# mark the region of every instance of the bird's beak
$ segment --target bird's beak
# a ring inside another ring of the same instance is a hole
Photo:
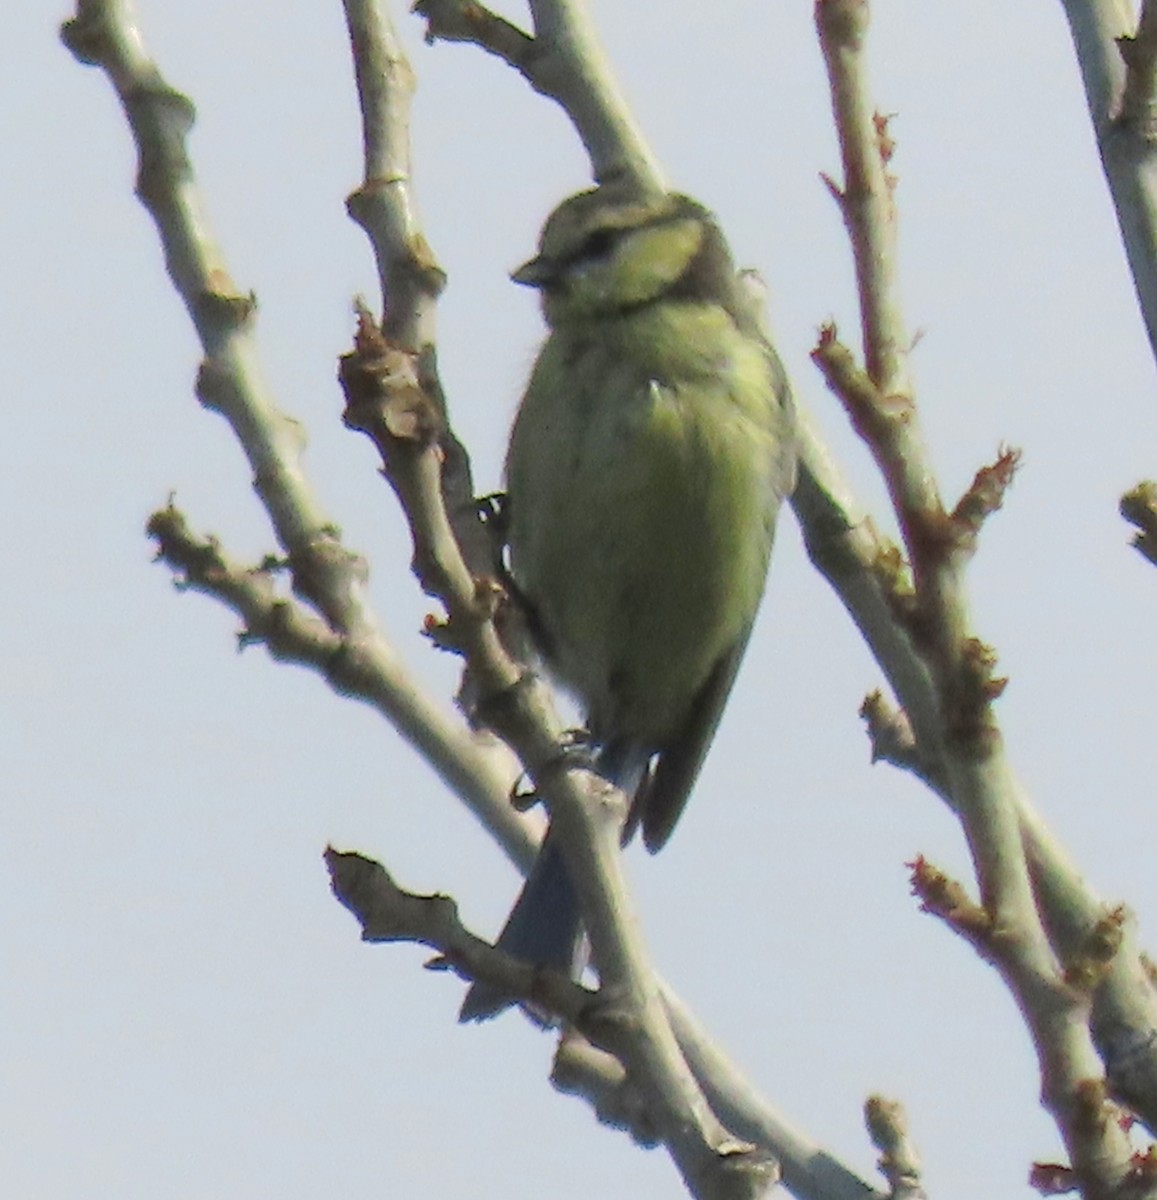
[[[555,277],[555,270],[553,264],[540,256],[528,261],[512,272],[510,277],[514,283],[526,286],[541,289],[550,285]]]

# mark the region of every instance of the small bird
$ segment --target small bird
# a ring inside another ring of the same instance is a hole
[[[778,508],[795,481],[794,411],[784,370],[757,322],[719,227],[709,211],[686,195],[626,196],[603,187],[564,200],[544,224],[538,255],[512,274],[513,281],[539,289],[549,334],[539,353],[512,430],[506,463],[510,571],[547,669],[584,709],[597,770],[632,797],[623,840],[638,827],[652,853],[665,844],[687,801],[730,692],[763,593]],[[549,834],[497,945],[521,959],[575,973],[581,970],[581,913],[561,852]],[[492,1017],[515,1001],[498,989],[475,983],[459,1015],[463,1021]]]

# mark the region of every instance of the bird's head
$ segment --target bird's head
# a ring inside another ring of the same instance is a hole
[[[550,215],[542,231],[538,255],[512,273],[513,281],[540,289],[547,321],[553,326],[566,321],[614,317],[663,299],[716,300],[724,302],[733,295],[735,274],[724,240],[709,211],[688,197],[672,193],[649,199],[614,197],[605,189],[595,189],[569,197]]]

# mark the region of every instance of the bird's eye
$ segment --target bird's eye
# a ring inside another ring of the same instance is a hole
[[[579,259],[596,259],[608,256],[617,241],[615,231],[605,228],[594,230],[582,244],[578,255]]]

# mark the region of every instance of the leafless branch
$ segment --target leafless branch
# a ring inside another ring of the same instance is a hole
[[[509,955],[469,932],[461,923],[455,901],[447,895],[420,895],[403,890],[381,865],[361,855],[328,848],[325,857],[335,896],[360,922],[364,942],[414,942],[436,949],[441,957],[433,966],[450,966],[467,979],[485,979],[564,1018],[582,1028],[594,994],[561,973],[538,968]]]
[[[1085,88],[1087,105],[1152,351],[1157,355],[1157,184],[1152,165],[1155,150],[1153,112],[1153,3],[1145,0],[1139,27],[1134,4],[1122,0],[1062,0]]]
[[[1131,1150],[1106,1101],[1091,1120],[1087,1092],[1102,1070],[1090,1034],[1088,998],[1065,979],[1038,911],[1018,813],[1018,795],[992,705],[1005,683],[994,674],[995,655],[973,635],[963,577],[981,518],[998,505],[1016,460],[1010,453],[979,476],[953,513],[946,512],[920,432],[905,362],[906,339],[896,298],[894,183],[885,169],[893,148],[884,138],[886,123],[871,115],[863,54],[868,18],[867,0],[817,0],[817,22],[829,75],[846,179],[843,189],[833,186],[849,228],[859,287],[866,369],[860,371],[829,325],[813,356],[876,459],[895,507],[912,570],[916,604],[908,632],[932,679],[940,730],[936,743],[950,793],[968,841],[980,890],[980,905],[969,903],[961,890],[919,863],[915,878],[923,900],[997,966],[1029,1026],[1040,1063],[1043,1099],[1055,1117],[1086,1196],[1110,1196],[1128,1174]]]
[[[416,0],[415,10],[428,20],[428,38],[473,42],[518,69],[534,89],[559,103],[567,113],[588,152],[595,181],[647,193],[665,190],[664,177],[615,81],[582,0],[530,0],[534,36],[528,35],[471,0]]]
[[[79,0],[76,17],[64,25],[61,36],[80,61],[101,67],[117,91],[138,150],[139,164],[137,194],[156,222],[170,276],[198,332],[205,356],[198,374],[198,397],[227,418],[253,469],[255,486],[285,555],[295,592],[310,603],[360,660],[381,673],[372,690],[396,727],[485,821],[503,805],[513,773],[504,750],[475,739],[464,725],[427,696],[408,672],[381,631],[365,596],[365,559],[342,546],[334,522],[323,511],[301,464],[304,435],[299,424],[279,410],[265,382],[251,333],[256,302],[233,284],[204,211],[186,141],[195,114],[191,101],[168,85],[146,52],[127,0]],[[528,836],[512,829],[507,851],[525,860]]]
[[[902,1105],[898,1102],[879,1095],[873,1095],[865,1102],[865,1121],[873,1143],[881,1153],[879,1165],[882,1173],[890,1183],[892,1200],[927,1200],[921,1182],[922,1171],[919,1156],[909,1135],[907,1117]]]
[[[379,275],[384,335],[403,350],[413,352],[420,390],[438,407],[444,419],[440,437],[443,455],[442,484],[454,533],[471,570],[480,575],[497,573],[498,557],[494,542],[480,523],[469,457],[450,425],[437,368],[435,351],[437,303],[447,278],[423,232],[414,191],[410,123],[414,75],[385,5],[378,0],[344,0],[362,122],[364,161],[363,183],[347,198],[347,211],[370,239]]]

